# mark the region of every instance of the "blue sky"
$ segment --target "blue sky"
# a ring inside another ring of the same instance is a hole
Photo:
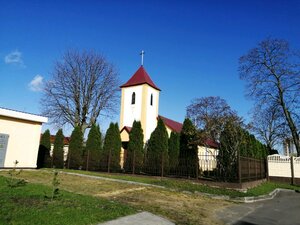
[[[118,68],[121,82],[126,82],[140,66],[140,60],[139,51],[145,50],[144,66],[154,82],[161,89],[159,114],[178,121],[183,121],[186,107],[194,97],[219,96],[227,100],[230,106],[247,119],[253,103],[244,97],[244,82],[238,79],[238,58],[266,37],[273,37],[287,39],[294,48],[300,48],[300,1],[167,1],[61,1],[57,0],[49,1],[0,1],[0,74],[1,78],[0,99],[0,107],[4,107],[39,114],[41,110],[39,102],[41,95],[41,86],[45,81],[50,79],[54,61],[60,58],[65,51],[70,48],[85,49],[92,49],[102,53]],[[111,119],[101,118],[100,124],[104,131]],[[119,121],[119,115],[115,115],[114,121]]]

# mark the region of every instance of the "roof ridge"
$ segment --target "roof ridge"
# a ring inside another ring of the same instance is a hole
[[[156,86],[147,72],[144,68],[145,67],[141,66],[139,68],[127,82],[120,86],[121,88],[123,87],[127,87],[134,86],[142,84],[147,84],[156,89],[160,91],[160,89]]]
[[[26,112],[19,110],[12,109],[4,107],[1,107],[0,105],[0,109],[2,109],[16,112],[21,113],[32,115],[39,116],[43,116],[40,114]]]
[[[166,127],[167,125],[171,130],[176,132],[179,133],[180,133],[182,128],[183,124],[174,120],[170,119],[160,115],[158,115],[158,118],[162,119]]]

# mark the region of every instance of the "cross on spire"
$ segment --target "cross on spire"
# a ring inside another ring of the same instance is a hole
[[[143,66],[144,57],[145,51],[143,49],[140,54],[141,56],[141,65]]]

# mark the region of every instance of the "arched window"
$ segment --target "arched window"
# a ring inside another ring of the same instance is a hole
[[[135,92],[133,92],[132,95],[131,104],[134,105],[135,103]]]
[[[152,107],[153,103],[153,94],[151,94],[150,99],[150,104]]]

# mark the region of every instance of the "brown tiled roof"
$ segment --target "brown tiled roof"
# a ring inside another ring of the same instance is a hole
[[[143,66],[141,66],[128,81],[124,84],[119,87],[123,88],[121,87],[127,87],[134,86],[142,84],[147,84],[156,89],[160,91],[160,90],[154,83],[151,79],[147,72],[146,71]]]

